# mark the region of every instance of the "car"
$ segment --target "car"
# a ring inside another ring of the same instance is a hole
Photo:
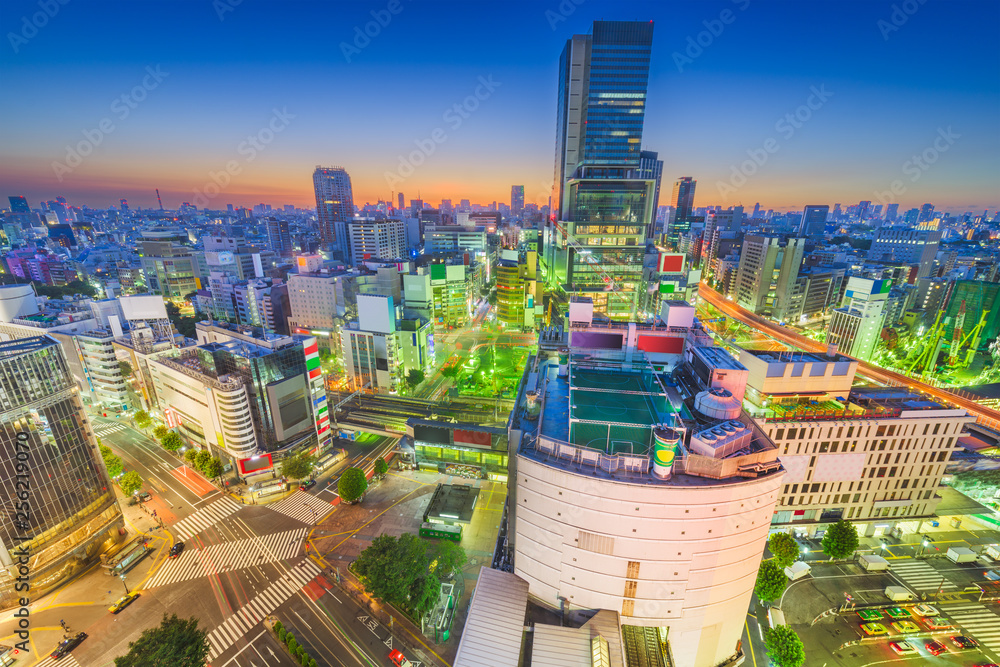
[[[911,621],[904,620],[902,621],[898,621],[891,623],[892,628],[898,632],[903,633],[910,633],[919,632],[921,628]]]
[[[995,663],[978,663],[973,667],[1000,667]]]
[[[937,656],[947,651],[946,646],[942,643],[936,640],[933,640],[925,642],[925,649],[929,652],[934,656]]]
[[[939,616],[937,617],[924,617],[923,620],[929,630],[933,631],[950,630],[955,628],[948,619]]]
[[[50,657],[55,660],[59,660],[69,653],[83,642],[88,636],[85,632],[81,632],[73,637],[66,639],[57,645],[56,649],[50,654]]]
[[[885,610],[886,614],[895,619],[904,619],[909,618],[909,614],[906,611],[899,607],[893,607]]]
[[[299,489],[304,491],[309,489],[316,485],[316,479],[310,479],[300,484]]]
[[[884,625],[880,623],[866,623],[860,624],[860,628],[866,635],[871,636],[884,635],[888,633],[888,632]]]
[[[172,559],[178,557],[183,551],[186,545],[182,542],[176,542],[172,547],[169,553],[168,557]]]
[[[899,641],[895,642],[891,642],[889,645],[892,650],[899,655],[905,655],[914,654],[918,652],[916,647],[905,641]]]
[[[857,612],[858,616],[865,622],[871,622],[878,621],[882,619],[882,613],[877,609],[864,609]]]
[[[973,639],[969,637],[961,635],[950,637],[953,644],[960,649],[971,649],[977,647],[978,643]]]
[[[130,593],[117,600],[109,609],[110,613],[117,614],[124,609],[141,595],[139,593]]]
[[[925,617],[939,615],[939,611],[933,606],[925,604],[919,604],[911,608],[911,613],[916,616]]]
[[[146,491],[140,491],[137,496],[138,502],[141,503],[149,501],[152,497],[150,493]]]

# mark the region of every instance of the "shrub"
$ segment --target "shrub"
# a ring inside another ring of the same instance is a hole
[[[287,633],[283,627],[278,627],[276,623],[276,627],[279,640],[283,643],[287,642],[286,641]]]
[[[298,644],[294,636],[290,633],[287,635],[288,639],[287,644],[289,651],[294,654],[298,646]]]
[[[283,626],[280,621],[275,621],[273,628],[274,632],[279,633],[282,629],[283,631]]]

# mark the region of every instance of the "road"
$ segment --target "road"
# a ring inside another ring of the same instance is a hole
[[[825,353],[827,346],[751,312],[724,298],[717,292],[704,283],[701,283],[699,294],[707,302],[726,315],[762,331],[782,342],[806,351]],[[859,372],[864,376],[887,385],[900,385],[923,393],[966,410],[969,414],[992,424],[994,428],[1000,425],[1000,411],[989,408],[940,388],[933,387],[917,380],[895,372],[886,370],[859,359]]]
[[[387,650],[367,648],[372,633],[355,620],[360,614],[353,601],[344,600],[342,610],[326,589],[323,568],[309,557],[305,543],[309,528],[335,509],[332,503],[336,496],[321,482],[308,493],[300,490],[273,504],[243,505],[224,495],[203,477],[185,468],[141,433],[118,422],[97,418],[93,420],[95,433],[124,460],[126,470],[137,470],[154,496],[147,504],[148,514],[129,508],[134,528],[151,532],[150,543],[155,552],[122,583],[98,568],[43,601],[32,613],[32,645],[38,654],[45,657],[62,635],[60,624],[64,619],[73,632],[86,631],[90,637],[58,665],[109,667],[144,630],[158,625],[164,614],[198,618],[199,626],[208,632],[211,665],[248,667],[295,664],[261,623],[270,614],[293,630],[321,664],[348,667],[386,665]],[[370,469],[374,457],[395,446],[393,438],[374,438],[353,463]],[[124,592],[124,585],[141,596],[116,616],[106,608]],[[166,552],[174,541],[184,541],[185,549],[177,559],[166,559]],[[0,638],[13,633],[13,619],[0,622]],[[165,523],[166,531],[155,530],[152,510]],[[47,667],[55,661],[43,657],[36,667]]]

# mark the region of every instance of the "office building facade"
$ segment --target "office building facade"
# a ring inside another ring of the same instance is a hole
[[[343,167],[325,167],[317,166],[313,176],[320,239],[325,249],[331,250],[343,245],[346,239],[345,224],[354,218],[354,203],[350,176]]]
[[[124,521],[78,392],[59,343],[46,335],[0,343],[0,494],[12,507],[0,524],[0,608],[17,607],[17,599],[25,594],[15,591],[19,554],[26,553],[30,559],[31,596],[33,600],[97,563],[101,555],[124,538]],[[22,516],[13,510],[13,505],[27,482],[29,512]]]

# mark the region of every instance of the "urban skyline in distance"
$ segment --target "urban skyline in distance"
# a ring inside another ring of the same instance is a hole
[[[400,192],[436,205],[441,199],[508,202],[511,182],[525,184],[524,202],[546,205],[552,179],[557,56],[567,35],[587,33],[593,18],[650,19],[656,24],[642,149],[658,152],[668,179],[690,174],[699,184],[694,204],[801,210],[806,204],[866,201],[908,209],[933,201],[939,210],[958,213],[1000,208],[995,192],[1000,156],[995,110],[1000,99],[1000,68],[989,50],[1000,7],[986,2],[892,4],[865,2],[796,6],[793,13],[785,3],[740,0],[664,7],[656,3],[633,3],[624,14],[619,6],[603,2],[464,6],[430,13],[403,1],[334,7],[321,3],[285,7],[231,2],[192,4],[190,13],[159,13],[153,5],[124,4],[102,16],[68,3],[36,26],[37,2],[10,2],[0,9],[7,32],[0,62],[10,92],[0,102],[10,133],[0,152],[0,183],[34,203],[59,197],[100,209],[127,198],[134,207],[157,208],[156,188],[171,210],[201,194],[211,209],[267,203],[314,206],[309,177],[316,164],[339,164],[351,174],[356,205],[394,198]],[[267,24],[271,49],[247,51],[243,40]],[[90,39],[95,31],[117,36],[113,44]],[[444,36],[412,46],[413,35]]]

